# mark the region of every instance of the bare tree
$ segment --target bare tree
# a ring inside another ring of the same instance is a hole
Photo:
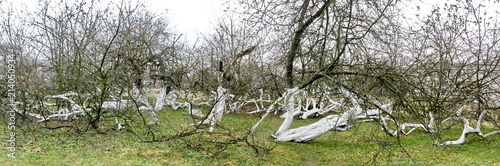
[[[40,10],[32,15],[27,15],[19,21],[30,28],[11,34],[20,37],[15,42],[26,42],[25,49],[27,54],[15,54],[21,58],[28,59],[34,55],[38,56],[29,60],[36,65],[28,71],[20,71],[21,76],[25,74],[46,76],[42,78],[28,77],[23,81],[29,88],[36,79],[41,79],[48,84],[53,86],[40,86],[24,89],[28,95],[24,99],[24,110],[47,117],[47,111],[51,109],[43,105],[46,96],[52,96],[56,94],[74,93],[79,94],[68,100],[81,107],[88,125],[83,128],[91,127],[98,130],[102,127],[103,119],[109,111],[106,105],[112,100],[119,102],[125,97],[133,104],[134,110],[142,115],[142,111],[148,111],[152,117],[151,125],[156,123],[156,114],[147,98],[148,94],[146,88],[149,84],[151,75],[160,75],[163,82],[162,86],[167,85],[167,72],[175,68],[174,61],[178,55],[174,52],[177,40],[171,36],[167,21],[163,17],[153,14],[143,5],[125,1],[118,3],[108,3],[79,1],[72,3],[57,4],[52,1],[40,1]],[[31,109],[26,105],[37,105],[43,109]],[[8,30],[15,30],[14,26],[4,24]],[[160,98],[158,102],[166,102]]]

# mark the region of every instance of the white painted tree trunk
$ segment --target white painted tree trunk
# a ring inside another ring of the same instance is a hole
[[[33,113],[20,111],[18,108],[18,105],[22,105],[25,103],[19,102],[13,102],[15,103],[7,104],[7,105],[11,107],[13,112],[15,112],[19,114],[26,115],[27,115],[36,119],[40,119],[39,120],[38,122],[42,122],[46,120],[49,120],[42,116],[43,115]]]
[[[72,115],[72,119],[77,119],[77,115],[85,115],[90,113],[90,109],[85,109],[70,98],[73,96],[77,96],[80,97],[80,94],[72,92],[62,94],[44,97],[47,98],[60,99],[66,101],[70,104],[68,108],[62,108],[58,110],[54,111],[49,110],[52,114],[45,117],[39,114],[31,113],[27,112],[25,114],[31,117],[38,119],[38,122],[41,122],[53,119],[54,118],[58,118],[61,120],[69,120]],[[137,96],[136,100],[139,105],[139,110],[148,112],[151,115],[152,119],[148,124],[152,125],[158,123],[158,118],[156,112],[162,109],[165,104],[166,95],[166,88],[162,88],[161,93],[157,96],[157,100],[155,104],[155,109],[152,108],[148,101],[147,94],[147,90],[144,88],[138,89],[133,87],[133,93]],[[132,107],[135,104],[130,100],[123,100],[118,97],[112,97],[117,101],[106,101],[101,104],[101,109],[106,110],[111,110],[113,115],[113,111],[125,109]],[[115,120],[118,125],[117,129],[121,129],[124,124],[119,122],[118,118],[115,115]],[[24,114],[17,109],[17,104],[13,104],[12,107],[17,113]],[[55,106],[56,104],[44,102],[41,104],[44,106]]]
[[[227,93],[227,89],[224,88],[220,86],[217,88],[216,97],[216,102],[212,109],[205,119],[206,120],[201,121],[200,124],[206,124],[210,126],[210,130],[208,131],[212,132],[214,128],[222,119],[226,104],[226,99],[228,98],[229,94]]]
[[[176,110],[180,108],[184,108],[189,106],[188,103],[184,102],[177,102],[176,99],[178,99],[180,97],[180,93],[177,91],[172,91],[169,93],[165,95],[167,96],[174,95],[174,97],[170,100],[166,100],[165,105],[169,105],[173,110]],[[164,102],[166,98],[165,96],[164,100]]]
[[[443,146],[444,145],[459,145],[464,144],[469,134],[474,133],[484,138],[492,135],[500,133],[500,130],[494,131],[487,134],[483,134],[481,131],[481,123],[484,117],[488,111],[487,110],[483,110],[477,120],[475,128],[471,127],[469,123],[469,120],[462,116],[461,114],[461,110],[460,110],[456,112],[462,122],[464,123],[464,128],[460,137],[458,140],[451,141],[447,141],[440,144],[437,140],[434,144],[435,145]]]
[[[275,134],[273,137],[278,141],[306,142],[313,140],[324,134],[329,131],[334,130],[341,131],[345,131],[353,127],[355,119],[360,118],[358,115],[362,114],[362,110],[359,106],[355,106],[347,111],[338,115],[330,115],[312,124],[293,129],[287,130],[283,132]]]
[[[167,88],[165,87],[163,87],[161,88],[156,100],[154,111],[157,112],[164,108],[165,102],[165,98],[166,100],[167,92],[166,94]]]
[[[287,94],[285,98],[284,99],[286,113],[285,114],[286,116],[284,121],[280,127],[277,131],[275,135],[276,136],[278,136],[285,131],[288,130],[288,129],[292,122],[295,115],[296,109],[294,106],[294,103],[295,95],[300,92],[298,88],[297,87],[292,89],[287,89]]]
[[[260,95],[259,94],[259,99],[255,100],[251,100],[246,102],[249,103],[254,103],[257,110],[249,112],[248,114],[252,114],[261,112],[265,112],[266,110],[264,104],[265,103],[272,103],[274,102],[270,99],[270,95],[265,96],[268,98],[264,98],[264,93],[263,89],[259,89]]]
[[[153,109],[148,100],[148,95],[147,91],[145,87],[143,87],[140,89],[139,89],[135,87],[133,89],[133,93],[138,95],[136,100],[139,106],[139,111],[144,112],[148,112],[151,116],[151,121],[147,123],[149,124],[147,125],[154,125],[158,124],[158,118],[156,114],[156,111]]]
[[[292,103],[291,107],[293,110],[292,116],[294,117],[299,115],[303,113],[301,108],[302,106],[302,100],[297,98],[298,102],[297,104],[293,103]],[[278,117],[280,118],[284,118],[288,117],[289,113],[287,112]]]
[[[405,135],[409,135],[412,132],[418,128],[420,128],[427,132],[431,133],[436,132],[436,131],[433,126],[434,126],[434,118],[432,114],[431,113],[432,117],[430,119],[430,123],[426,124],[428,125],[420,124],[408,123],[404,123],[400,124],[396,130],[391,130],[386,122],[389,121],[395,122],[395,121],[387,116],[370,117],[373,119],[378,119],[379,121],[379,123],[384,131],[388,134],[392,136],[395,136],[401,133]],[[405,131],[406,128],[412,128],[408,131]]]
[[[70,116],[73,119],[77,119],[77,115],[83,115],[87,114],[89,110],[87,109],[83,109],[83,107],[79,105],[73,100],[70,98],[73,96],[80,96],[80,94],[72,92],[64,93],[64,94],[49,96],[44,97],[47,98],[60,99],[66,101],[70,104],[68,108],[62,108],[58,110],[54,111],[49,111],[53,114],[45,117],[39,114],[32,113],[28,112],[24,113],[21,111],[19,111],[17,105],[20,105],[24,103],[19,102],[14,103],[16,104],[10,104],[14,111],[20,114],[24,114],[37,119],[39,120],[36,122],[42,122],[50,120],[54,118],[59,118],[59,120],[70,120]],[[45,106],[54,106],[57,104],[43,102],[44,107]]]
[[[262,115],[260,119],[252,127],[249,132],[249,134],[252,134],[260,124],[263,120],[263,119],[267,117],[269,113],[274,111],[277,104],[278,106],[280,102],[289,95],[288,92],[285,92],[281,97],[277,99],[266,109],[265,109],[261,111],[266,111],[264,115]],[[254,111],[250,113],[257,112],[255,111]]]
[[[427,125],[421,124],[405,123],[401,124],[396,133],[394,134],[401,133],[405,135],[409,135],[412,132],[418,128],[420,128],[429,133],[433,133],[437,131],[435,130],[434,126],[435,122],[435,118],[431,111],[430,113],[429,111],[429,119],[430,119]],[[407,128],[409,128],[407,127],[412,128],[407,132],[404,130]]]
[[[69,116],[73,116],[73,119],[77,119],[76,115],[86,114],[85,113],[89,110],[86,110],[84,109],[69,97],[74,96],[78,96],[80,95],[78,93],[70,92],[67,93],[58,95],[50,96],[45,97],[45,98],[49,98],[60,99],[67,101],[70,103],[70,108],[63,108],[57,111],[58,113],[50,115],[49,116],[39,120],[38,122],[42,122],[57,117],[61,119],[62,120],[69,120]]]
[[[348,109],[349,110],[338,115],[330,115],[312,124],[293,129],[288,129],[292,122],[294,109],[293,106],[293,97],[299,89],[295,88],[288,90],[288,94],[285,98],[285,107],[287,111],[287,116],[285,120],[276,133],[273,137],[278,141],[305,142],[310,141],[315,139],[329,131],[333,130],[342,131],[348,130],[354,126],[354,121],[360,118],[367,118],[371,115],[379,114],[383,111],[373,111],[369,113],[363,111],[359,104],[359,103],[355,95],[343,89],[340,91],[343,92],[345,96],[349,97],[353,106]]]
[[[339,111],[335,109],[336,107],[343,108],[344,108],[344,106],[338,102],[335,102],[332,100],[327,96],[326,96],[329,100],[328,106],[325,106],[325,102],[319,102],[319,107],[317,107],[318,103],[315,99],[311,98],[307,98],[305,108],[304,106],[302,114],[301,118],[303,119],[307,119],[310,116],[316,114],[321,115],[332,111],[339,112]],[[312,107],[310,110],[309,107]]]
[[[192,116],[200,117],[204,117],[205,115],[200,111],[202,110],[197,109],[193,109],[192,106],[192,104],[187,102],[184,104],[188,105],[188,114]]]
[[[118,99],[117,101],[107,101],[103,102],[102,106],[101,107],[102,109],[119,110],[126,109],[132,107],[134,104],[129,100]]]
[[[318,109],[317,104],[317,100],[310,97],[309,96],[306,100],[306,103],[304,107],[303,108],[304,112],[302,114],[301,118],[303,119],[307,119],[308,116],[315,114],[319,114],[324,108],[324,104],[322,103],[318,104],[320,105]],[[308,108],[313,107],[310,109]]]

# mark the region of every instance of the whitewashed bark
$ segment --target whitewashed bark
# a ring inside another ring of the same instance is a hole
[[[205,97],[207,96],[203,97],[196,98],[190,101],[191,104],[194,105],[198,106],[202,105],[211,106],[210,101],[211,101],[214,99],[210,97]]]
[[[263,89],[260,89],[259,92],[260,92],[259,99],[255,100],[250,100],[245,103],[254,103],[256,108],[256,110],[254,111],[248,112],[248,114],[252,114],[262,112],[264,112],[268,109],[263,109],[265,108],[264,103],[272,103],[274,102],[270,99],[270,95],[268,93],[267,98],[264,98],[264,94]]]
[[[53,118],[57,117],[61,120],[69,120],[69,116],[73,116],[73,119],[77,119],[77,115],[82,115],[86,114],[89,110],[86,110],[71,99],[68,97],[75,96],[80,96],[80,94],[72,92],[68,92],[68,93],[57,95],[51,96],[47,96],[44,98],[48,98],[61,99],[69,102],[71,110],[68,108],[63,108],[59,110],[57,114],[53,114],[43,119],[41,119],[37,122],[41,122],[49,120]]]
[[[192,107],[193,105],[197,106],[204,105],[210,106],[212,105],[208,102],[214,99],[213,98],[203,97],[198,97],[200,98],[196,98],[178,105],[185,105],[187,108],[187,113],[192,116],[201,117],[205,117],[205,116],[200,109],[193,109]]]
[[[330,115],[324,118],[323,118],[317,122],[314,123],[309,125],[293,129],[283,132],[278,135],[274,135],[275,140],[279,141],[283,141],[304,142],[309,141],[315,139],[320,136],[336,127],[339,123],[339,115]]]
[[[166,90],[167,92],[166,88],[167,89],[166,87],[163,87],[161,88],[156,100],[154,111],[158,112],[159,111],[163,108],[165,104],[165,100],[167,95]]]
[[[294,101],[291,106],[291,107],[293,110],[293,117],[297,116],[303,113],[302,110],[302,101],[300,98],[296,100],[298,100],[298,102],[296,105]],[[281,118],[285,118],[289,115],[288,111],[286,112],[280,116],[278,117]]]
[[[378,117],[370,117],[373,119],[378,119],[379,121],[379,123],[384,131],[388,134],[392,136],[395,136],[401,133],[405,135],[409,135],[412,132],[418,128],[420,128],[429,133],[435,132],[435,130],[431,125],[434,123],[431,123],[428,125],[427,126],[423,124],[405,123],[400,124],[396,130],[391,130],[388,125],[387,122],[388,121],[395,122],[395,121],[387,116],[380,116]],[[412,128],[408,131],[405,131],[406,128]]]
[[[124,123],[120,123],[119,118],[115,115],[114,111],[119,110],[125,109],[129,108],[133,106],[133,104],[130,100],[126,100],[120,99],[121,98],[114,96],[112,96],[110,97],[117,101],[106,101],[102,103],[101,108],[101,109],[105,110],[109,110],[110,112],[114,117],[115,121],[117,125],[117,130],[121,130],[126,124]]]
[[[184,103],[188,105],[188,114],[192,116],[201,117],[205,117],[205,116],[202,112],[201,110],[197,109],[192,109],[192,104],[188,102]]]
[[[39,114],[31,113],[23,113],[18,110],[16,104],[12,105],[14,109],[17,113],[25,114],[31,117],[38,119],[38,122],[41,122],[53,119],[54,118],[59,118],[59,120],[69,120],[72,115],[72,119],[77,119],[77,115],[85,115],[90,113],[90,109],[85,109],[69,97],[76,96],[80,97],[80,94],[72,92],[51,96],[47,96],[44,98],[49,98],[65,100],[70,104],[69,108],[62,108],[55,111],[49,110],[52,114],[48,116],[44,117]],[[163,106],[165,104],[166,92],[165,88],[162,88],[162,91],[158,97],[155,105],[155,109],[152,108],[148,101],[147,96],[147,92],[145,88],[139,89],[133,87],[133,93],[138,95],[136,101],[138,102],[140,111],[145,111],[151,114],[152,120],[147,124],[158,124],[158,119],[156,113],[156,111],[160,110]],[[110,113],[114,114],[113,111],[118,110],[126,109],[131,107],[135,105],[131,100],[123,100],[114,96],[110,96],[117,101],[106,101],[102,103],[101,108],[104,110],[114,110]],[[117,129],[121,129],[124,124],[119,122],[115,115],[115,120],[118,125]],[[52,103],[42,102],[42,106],[53,106],[57,104]]]
[[[254,111],[248,112],[248,114],[253,114],[261,112],[264,112],[268,109],[265,109],[264,103],[273,103],[273,101],[265,99],[259,99],[255,100],[246,101],[249,103],[254,103],[254,104],[256,108],[256,110]]]
[[[476,127],[474,128],[470,126],[469,120],[462,116],[461,113],[464,110],[461,110],[457,111],[457,115],[458,115],[460,120],[464,123],[464,128],[460,137],[458,140],[450,141],[446,141],[440,144],[437,140],[434,144],[435,145],[443,146],[444,145],[459,145],[464,144],[466,140],[468,135],[474,133],[484,138],[492,135],[500,133],[500,130],[494,131],[487,134],[483,134],[481,131],[481,123],[488,110],[483,110],[478,118],[477,122],[476,123]]]
[[[212,132],[214,128],[222,119],[223,114],[225,109],[226,104],[226,100],[229,96],[228,92],[227,94],[227,89],[224,88],[220,86],[217,88],[216,97],[216,102],[212,109],[205,119],[198,124],[206,124],[210,126],[210,130],[208,131]]]
[[[226,113],[235,112],[239,112],[241,111],[241,107],[242,107],[248,103],[248,102],[245,101],[247,97],[248,96],[241,96],[235,101],[230,100],[228,103],[229,108]],[[231,95],[230,98],[234,98],[234,95]]]
[[[153,110],[151,105],[150,104],[148,100],[148,93],[146,88],[144,87],[140,89],[140,93],[137,99],[138,103],[143,106],[144,106],[149,110]]]
[[[309,97],[307,98],[306,99],[306,103],[304,107],[302,109],[305,111],[302,114],[301,118],[303,119],[307,119],[308,116],[319,113],[320,112],[324,109],[324,104],[322,103],[319,104],[319,109],[317,106],[318,101],[310,97]],[[313,107],[310,109],[308,108]]]
[[[116,101],[107,101],[103,102],[102,106],[101,107],[102,109],[117,110],[121,110],[129,108],[133,106],[134,105],[132,101],[128,100],[119,99]]]
[[[6,104],[12,108],[12,111],[16,112],[16,113],[24,115],[29,115],[27,116],[32,117],[38,119],[39,119],[39,121],[43,120],[47,119],[46,118],[39,114],[32,113],[28,112],[23,112],[18,109],[18,105],[22,105],[25,103],[19,102],[13,102],[15,103]]]
[[[62,95],[48,96],[44,98],[57,98],[68,101],[71,105],[70,104],[71,109],[79,112],[85,112],[85,110],[79,105],[74,101],[68,97],[73,96],[81,96],[78,93],[70,92],[69,93],[61,94]]]
[[[353,127],[355,120],[360,116],[356,116],[362,113],[362,109],[358,106],[354,106],[349,110],[339,115],[330,115],[312,124],[293,129],[288,130],[277,134],[273,136],[277,141],[305,142],[313,140],[324,134],[329,131],[334,130],[341,131],[345,131]]]
[[[165,102],[164,104],[169,106],[174,110],[178,110],[176,109],[188,107],[188,103],[184,102],[177,102],[176,100],[180,97],[180,93],[177,91],[173,91],[169,92],[166,96],[174,95],[172,96],[174,96],[171,100],[167,100],[166,101],[166,97],[164,98]]]
[[[150,114],[151,116],[151,121],[147,123],[149,124],[147,125],[153,125],[158,124],[158,118],[156,114],[156,112],[162,109],[165,104],[166,94],[166,88],[162,88],[160,91],[159,95],[158,95],[155,103],[155,107],[154,110],[150,104],[149,104],[147,96],[147,89],[143,88],[139,90],[136,88],[134,88],[133,91],[134,94],[138,95],[136,100],[139,106],[138,110],[142,112],[146,112]],[[112,97],[117,101],[106,101],[102,104],[101,108],[107,110],[111,110],[111,112],[114,116],[114,111],[126,109],[131,107],[135,105],[131,100],[123,100],[118,97]],[[117,128],[118,130],[122,129],[124,125],[127,125],[124,123],[120,123],[118,118],[119,117],[115,116],[115,120],[117,124]]]
[[[429,112],[429,123],[428,121],[427,125],[421,124],[405,123],[401,124],[397,131],[399,133],[401,133],[405,135],[409,135],[412,132],[418,128],[420,128],[425,131],[429,133],[433,133],[437,131],[435,130],[434,126],[435,122],[435,117],[432,112]],[[412,128],[407,132],[404,130],[407,128],[409,128],[407,127]]]
[[[158,123],[158,119],[157,115],[155,111],[149,108],[144,109],[144,108],[142,110],[147,110],[150,114],[152,118],[150,122],[148,122],[148,125],[157,125]],[[141,108],[140,106],[139,110],[141,110]],[[145,106],[141,106],[143,107]]]
[[[412,132],[418,128],[420,128],[427,132],[432,132],[427,129],[425,125],[421,124],[404,123],[399,127],[398,131],[404,134],[404,135],[408,135]],[[412,128],[407,132],[406,133],[405,128],[407,128],[408,127]]]
[[[143,87],[140,89],[133,87],[133,93],[137,95],[137,96],[136,100],[139,105],[139,106],[138,110],[142,112],[147,112],[149,113],[151,117],[151,121],[147,123],[149,124],[147,125],[157,125],[158,123],[158,118],[155,111],[148,101],[148,95],[147,91],[145,87]]]
[[[278,136],[285,131],[288,130],[288,129],[292,122],[295,114],[296,108],[295,110],[294,103],[295,95],[300,92],[298,88],[296,86],[295,88],[289,89],[287,89],[287,94],[285,98],[284,99],[286,114],[285,120],[284,121],[277,131],[275,135],[276,136]]]
[[[78,119],[77,115],[83,115],[87,114],[89,110],[88,109],[84,109],[73,100],[69,97],[74,96],[80,96],[78,93],[70,92],[67,93],[58,95],[48,96],[44,97],[46,98],[50,98],[59,99],[67,101],[70,105],[70,108],[62,108],[58,110],[54,111],[48,111],[52,113],[52,114],[48,116],[45,117],[39,114],[32,113],[28,112],[24,113],[18,110],[17,104],[18,105],[24,104],[20,102],[16,102],[15,104],[10,104],[14,111],[20,114],[28,115],[29,116],[39,120],[36,122],[42,122],[50,120],[54,118],[59,118],[59,120],[70,120],[70,116],[73,119]],[[51,103],[43,102],[42,105],[47,106],[52,106],[56,104]]]
[[[295,89],[288,90],[289,94],[285,99],[285,108],[287,109],[288,115],[285,120],[276,133],[273,137],[277,141],[301,142],[305,142],[313,140],[324,134],[329,131],[333,130],[342,131],[346,131],[354,126],[354,121],[360,118],[366,118],[369,114],[372,115],[379,114],[383,111],[373,111],[369,113],[364,112],[360,106],[358,100],[355,95],[351,93],[346,90],[341,89],[341,91],[345,96],[349,97],[351,102],[353,106],[349,108],[349,110],[338,115],[330,115],[312,124],[293,129],[288,129],[293,119],[293,114],[294,110],[293,105],[293,100],[289,98],[293,96],[293,91],[298,89],[294,88]]]
[[[264,115],[262,115],[260,119],[252,127],[249,132],[249,134],[252,134],[260,124],[263,120],[263,119],[267,117],[269,113],[273,112],[275,109],[276,105],[279,105],[279,101],[280,102],[289,95],[288,94],[286,91],[282,96],[282,97],[279,98],[274,101],[265,111],[266,111]]]
[[[305,107],[303,107],[303,110],[301,118],[303,119],[307,119],[310,116],[316,114],[321,115],[332,111],[339,112],[339,111],[334,108],[338,107],[340,108],[345,106],[337,102],[332,101],[329,97],[327,97],[329,100],[329,105],[327,106],[325,106],[325,102],[319,102],[319,107],[317,107],[317,103],[316,99],[311,98],[307,98]],[[308,109],[311,105],[312,109]]]
[[[436,132],[436,130],[434,127],[435,123],[435,117],[433,113],[429,112],[428,118],[429,120],[426,119],[427,123],[425,124],[404,123],[400,124],[396,130],[391,130],[388,125],[386,121],[392,121],[390,122],[397,123],[389,116],[392,112],[392,109],[390,109],[391,103],[388,103],[381,106],[383,112],[380,113],[386,113],[386,116],[379,116],[383,114],[381,114],[374,116],[369,116],[369,118],[374,119],[378,119],[378,121],[384,131],[388,134],[392,136],[395,136],[401,133],[405,135],[408,135],[415,130],[419,128],[427,132],[432,133]],[[459,113],[460,112],[466,107],[463,107],[459,109]],[[450,118],[448,118],[441,122],[441,124],[448,120]],[[408,131],[405,131],[406,129],[407,128],[412,128]],[[375,103],[379,105],[381,104],[379,103]]]
[[[464,128],[460,137],[458,140],[448,141],[441,143],[437,141],[433,145],[455,145],[464,144],[468,135],[474,133],[482,137],[486,137],[492,135],[500,133],[500,130],[488,133],[489,134],[483,134],[480,129],[482,120],[487,112],[487,110],[483,111],[478,119],[476,124],[476,128],[471,127],[469,124],[469,120],[462,116],[461,117],[461,113],[466,109],[466,105],[457,110],[455,114],[464,124]],[[435,123],[435,116],[430,111],[429,116],[429,121],[427,125],[421,124],[404,123],[399,126],[397,130],[394,131],[389,128],[386,121],[388,120],[393,122],[395,121],[387,117],[378,117],[379,120],[382,127],[388,134],[393,136],[401,133],[405,135],[409,134],[416,129],[420,128],[427,132],[436,132],[436,129],[434,127]],[[449,117],[440,122],[442,124],[451,119],[451,117]],[[411,128],[407,133],[404,128],[409,128],[407,127]]]

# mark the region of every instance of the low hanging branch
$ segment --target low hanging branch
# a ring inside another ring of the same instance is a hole
[[[40,114],[32,113],[27,111],[23,112],[18,109],[16,105],[22,105],[23,103],[18,103],[11,105],[16,112],[20,114],[26,115],[39,120],[36,122],[42,122],[52,120],[55,118],[60,118],[57,120],[66,120],[77,119],[77,116],[83,116],[91,114],[91,110],[88,108],[85,109],[74,101],[73,98],[85,96],[80,94],[72,92],[67,93],[44,97],[44,99],[56,99],[64,101],[68,103],[68,106],[63,106],[57,110],[53,110],[50,108],[58,105],[54,103],[42,102],[42,105],[35,105],[34,108],[46,107],[51,114],[47,116],[43,116]],[[148,124],[158,124],[158,119],[156,115],[156,111],[159,111],[163,106],[165,101],[166,95],[161,93],[157,98],[155,109],[153,109],[147,100],[147,92],[143,87],[141,90],[135,89],[139,95],[136,100],[125,100],[115,96],[110,96],[115,100],[111,101],[107,101],[103,102],[100,108],[104,110],[110,111],[114,117],[114,111],[127,109],[136,105],[134,101],[136,101],[139,111],[146,111],[150,113],[153,119]],[[125,124],[119,122],[118,117],[115,116],[115,120],[118,125],[117,129],[121,129]]]
[[[367,118],[366,114],[363,114],[364,112],[355,96],[345,90],[340,90],[348,97],[349,97],[353,106],[348,109],[349,110],[338,115],[330,115],[312,124],[293,129],[288,129],[293,119],[293,110],[290,109],[290,104],[293,104],[293,100],[289,98],[286,99],[285,102],[288,115],[280,128],[273,137],[278,141],[305,142],[313,140],[324,134],[329,131],[334,130],[341,131],[345,131],[354,126],[354,121],[360,118]],[[290,96],[293,97],[293,95]]]
[[[54,111],[50,111],[50,108],[49,110],[52,114],[46,117],[39,114],[27,112],[23,112],[19,110],[18,111],[17,105],[21,105],[24,103],[18,103],[11,105],[13,108],[13,110],[20,114],[27,115],[34,118],[39,120],[36,122],[42,122],[46,121],[51,120],[54,118],[58,118],[61,120],[70,120],[70,117],[73,116],[72,119],[77,119],[77,115],[85,115],[87,114],[89,110],[87,109],[83,109],[83,107],[77,104],[77,103],[71,98],[75,96],[79,97],[81,95],[80,94],[72,92],[68,92],[68,93],[57,95],[50,96],[46,96],[45,99],[59,99],[65,101],[69,103],[69,107],[65,107],[61,108],[58,110]],[[57,104],[43,102],[41,106],[34,106],[37,107],[54,106]]]
[[[476,127],[474,128],[470,126],[469,120],[464,117],[461,113],[464,109],[459,109],[456,114],[459,118],[464,124],[464,128],[461,135],[459,139],[454,141],[448,141],[441,143],[440,144],[437,140],[434,144],[435,145],[443,146],[444,145],[459,145],[464,144],[469,134],[474,133],[484,138],[492,135],[500,133],[500,130],[494,131],[487,134],[483,134],[481,130],[481,123],[484,117],[488,111],[487,110],[483,110],[477,120]]]
[[[292,122],[295,114],[296,108],[294,107],[294,103],[295,95],[299,93],[301,91],[297,88],[292,88],[294,89],[289,89],[288,88],[286,97],[284,99],[285,106],[285,110],[287,110],[286,115],[286,117],[284,121],[273,137],[275,137],[275,138],[288,129]]]
[[[338,115],[330,115],[312,124],[294,129],[289,129],[295,115],[296,110],[295,103],[295,97],[301,90],[297,87],[292,89],[288,89],[283,95],[272,104],[269,107],[266,112],[256,124],[251,128],[250,133],[252,133],[267,115],[274,110],[274,108],[280,101],[284,100],[284,107],[287,112],[285,114],[286,116],[284,121],[273,137],[277,141],[305,142],[313,140],[331,130],[345,131],[352,127],[355,120],[363,118],[369,118],[380,117],[380,114],[384,112],[380,110],[372,110],[364,111],[360,106],[357,98],[351,93],[345,90],[340,90],[348,97],[349,97],[353,106],[347,108],[349,110]],[[388,108],[391,104],[387,104],[380,107]]]
[[[381,103],[371,97],[367,97],[367,101],[375,105],[377,109],[365,110],[361,107],[357,96],[343,88],[341,91],[351,102],[351,106],[340,105],[337,103],[337,107],[347,108],[347,111],[337,115],[329,115],[322,119],[312,124],[292,129],[289,129],[292,123],[294,118],[297,114],[297,109],[302,109],[301,105],[297,106],[296,102],[300,102],[294,97],[303,91],[297,87],[292,89],[288,89],[283,95],[272,103],[258,122],[249,130],[249,134],[252,134],[265,117],[270,113],[274,111],[276,106],[281,106],[286,110],[285,119],[280,127],[272,137],[277,141],[298,142],[307,142],[315,139],[329,131],[345,131],[353,127],[356,120],[361,119],[375,119],[389,135],[394,136],[401,133],[407,135],[419,128],[427,132],[432,133],[437,132],[435,125],[439,123],[442,124],[452,118],[449,117],[437,123],[433,113],[429,111],[428,118],[425,124],[403,123],[398,123],[392,116],[391,102]],[[466,105],[458,110],[456,114],[464,124],[464,129],[460,138],[454,141],[448,141],[441,143],[437,142],[433,145],[457,145],[462,144],[466,141],[467,135],[474,133],[482,137],[486,137],[500,133],[500,130],[491,132],[487,134],[483,134],[480,128],[482,121],[488,110],[483,111],[479,117],[475,128],[471,127],[468,120],[460,114],[466,107]],[[396,130],[391,130],[388,126],[387,121],[395,122],[398,127]],[[309,99],[306,102],[306,108],[316,101]],[[405,131],[406,128],[412,128],[408,131]],[[331,102],[334,106],[336,102]],[[305,112],[300,112],[304,114]]]

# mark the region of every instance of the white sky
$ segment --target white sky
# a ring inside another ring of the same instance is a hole
[[[162,13],[168,10],[168,14],[167,16],[170,20],[171,25],[173,25],[173,29],[185,35],[189,41],[197,40],[196,39],[198,33],[206,32],[217,23],[218,19],[223,15],[224,11],[223,5],[226,0],[149,0],[151,4],[151,10],[158,13]]]
[[[131,0],[142,2],[150,6],[151,11],[160,14],[168,10],[166,17],[170,19],[170,23],[173,29],[179,33],[182,33],[190,41],[195,41],[199,33],[208,32],[211,28],[217,24],[218,19],[224,15],[224,8],[225,10],[230,2],[236,0]],[[455,0],[418,0],[414,1],[403,1],[408,9],[406,14],[413,15],[418,12],[422,13],[422,15],[428,15],[431,10],[433,5],[438,4],[442,5],[445,3],[454,3]],[[11,3],[20,8],[30,10],[36,9],[39,0],[0,0],[2,6],[7,5],[7,3]],[[498,3],[493,5],[488,5],[488,8],[498,8]],[[100,0],[103,1],[114,1],[118,2],[122,0]],[[420,10],[416,10],[416,6],[419,6]],[[499,14],[494,12],[492,14],[496,16]],[[24,6],[20,7],[22,4],[27,4]],[[57,1],[59,0],[52,0]]]
[[[132,2],[139,2],[149,6],[151,11],[162,15],[168,11],[166,16],[169,20],[172,27],[175,31],[184,35],[189,40],[196,40],[197,33],[206,32],[217,23],[218,19],[224,14],[224,4],[227,4],[229,0],[132,0]],[[0,0],[0,4],[4,10],[8,6],[13,5],[15,9],[21,9],[24,11],[28,11],[36,10],[39,0]],[[107,2],[112,1],[118,3],[122,0],[99,0],[102,2]],[[56,2],[59,0],[51,0]],[[73,0],[65,0],[70,2]]]

